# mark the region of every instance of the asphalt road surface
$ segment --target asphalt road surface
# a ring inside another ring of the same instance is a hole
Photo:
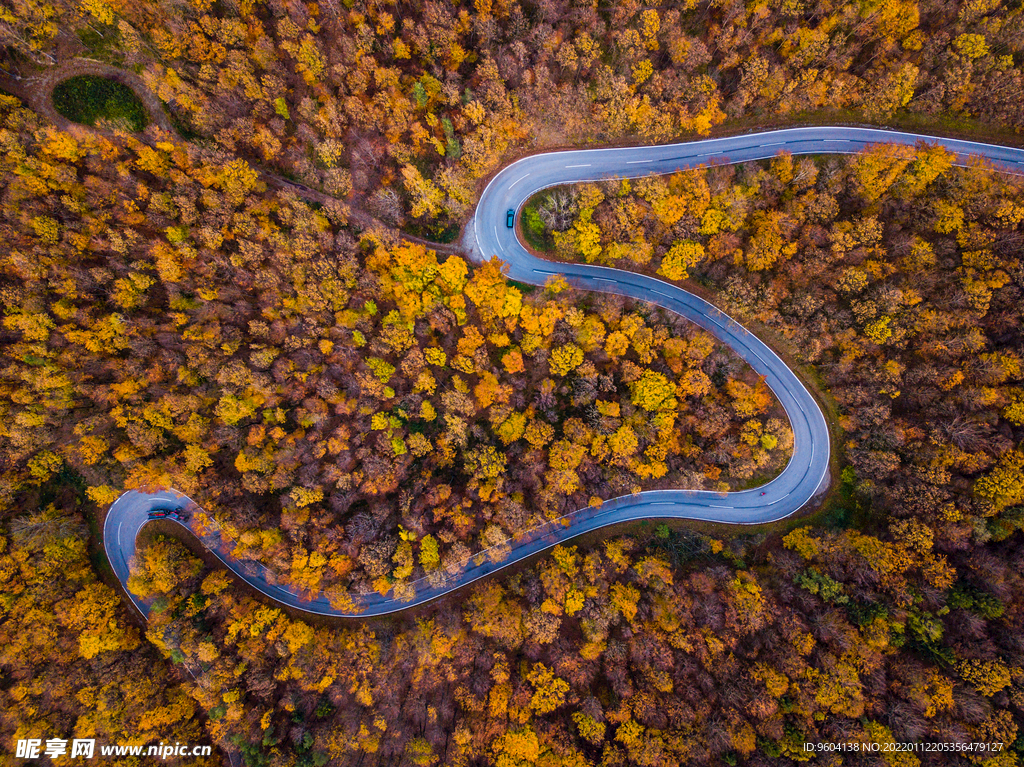
[[[667,173],[707,163],[737,163],[773,157],[783,150],[795,155],[853,153],[878,143],[915,144],[923,141],[944,146],[957,155],[958,165],[983,157],[1001,171],[1024,175],[1024,149],[876,129],[810,126],[663,146],[578,150],[534,155],[515,162],[499,173],[488,183],[466,232],[465,247],[476,260],[497,256],[507,264],[509,278],[539,286],[558,273],[579,289],[612,293],[656,304],[697,324],[734,350],[766,381],[786,411],[795,437],[792,457],[786,468],[772,481],[756,489],[730,493],[686,490],[649,491],[608,500],[600,507],[582,509],[512,540],[505,550],[484,551],[462,565],[414,583],[414,593],[403,599],[371,593],[353,596],[356,606],[332,604],[323,593],[311,594],[276,584],[274,574],[258,563],[236,559],[230,554],[234,544],[213,533],[200,538],[234,574],[273,600],[309,613],[345,617],[385,615],[427,602],[584,533],[631,520],[677,518],[736,524],[760,524],[780,520],[796,512],[827,487],[830,446],[828,427],[818,404],[788,366],[765,344],[716,307],[678,287],[650,277],[611,268],[550,262],[531,256],[506,224],[506,211],[517,211],[537,191],[559,184]],[[136,551],[136,536],[153,511],[197,508],[187,497],[172,490],[155,493],[127,491],[110,508],[104,526],[104,546],[113,568],[137,608],[146,616],[151,606],[128,591],[129,561]],[[194,532],[193,517],[177,523]]]

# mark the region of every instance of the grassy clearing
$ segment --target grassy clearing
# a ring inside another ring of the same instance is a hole
[[[134,132],[141,131],[149,121],[145,108],[130,88],[113,80],[91,75],[79,75],[63,81],[55,87],[52,95],[54,107],[61,115],[74,122],[95,127],[118,128]]]
[[[540,252],[549,253],[554,250],[555,245],[552,231],[544,223],[539,212],[541,207],[550,199],[552,195],[561,190],[571,189],[574,185],[564,185],[543,190],[532,196],[523,207],[521,215],[521,231],[529,246]]]

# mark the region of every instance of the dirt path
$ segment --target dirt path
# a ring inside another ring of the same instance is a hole
[[[274,188],[292,190],[305,199],[317,202],[323,205],[341,202],[345,205],[349,220],[364,229],[379,226],[391,232],[397,231],[377,219],[365,210],[347,205],[342,201],[325,193],[302,184],[265,171],[261,169],[262,179]],[[462,254],[462,249],[456,245],[439,243],[431,241],[398,231],[398,235],[405,240],[423,245],[439,253],[452,254]]]
[[[69,78],[82,75],[93,75],[117,81],[132,89],[145,107],[152,122],[167,132],[174,132],[171,122],[158,97],[148,89],[142,79],[134,73],[96,60],[84,58],[75,58],[58,64],[42,73],[18,80],[0,74],[0,87],[23,99],[30,108],[64,130],[75,124],[58,113],[52,103],[52,92],[58,83]]]
[[[82,75],[94,75],[117,81],[132,89],[145,107],[152,123],[165,132],[177,136],[163,103],[135,73],[93,59],[75,58],[60,63],[40,74],[18,79],[0,71],[0,88],[22,99],[27,106],[62,130],[89,130],[111,136],[109,131],[73,123],[58,112],[53,105],[52,93],[57,84],[71,77]],[[342,203],[350,221],[363,228],[379,227],[387,231],[395,231],[364,210],[353,207],[335,197],[261,168],[250,162],[260,173],[263,181],[273,189],[294,191],[301,198],[324,205]],[[424,246],[443,254],[460,254],[461,250],[457,245],[437,243],[425,239],[399,232],[401,238]]]

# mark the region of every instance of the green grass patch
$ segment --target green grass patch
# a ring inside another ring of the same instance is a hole
[[[55,87],[52,95],[54,107],[61,115],[74,122],[95,127],[119,128],[134,132],[141,131],[149,121],[145,108],[130,88],[113,80],[91,75],[79,75],[63,81]]]
[[[544,252],[551,252],[554,248],[554,239],[552,233],[541,219],[538,209],[548,198],[552,190],[542,190],[530,198],[523,207],[521,215],[521,231],[527,242],[534,249]]]

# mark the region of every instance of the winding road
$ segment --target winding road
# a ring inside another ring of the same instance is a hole
[[[774,157],[780,150],[795,154],[854,153],[879,142],[913,145],[921,141],[942,145],[955,154],[959,165],[981,156],[1003,172],[1024,176],[1024,149],[867,128],[810,126],[662,146],[579,150],[532,155],[507,166],[488,183],[466,232],[463,247],[478,261],[496,255],[507,263],[509,278],[539,286],[558,273],[580,289],[612,293],[653,303],[699,325],[730,347],[763,377],[787,412],[794,435],[793,455],[783,472],[761,488],[731,493],[685,490],[648,491],[609,500],[599,507],[589,507],[517,536],[506,551],[484,551],[450,571],[413,583],[415,593],[404,599],[372,593],[354,596],[354,604],[332,604],[325,594],[308,594],[275,582],[274,574],[257,563],[241,561],[231,555],[233,545],[214,533],[199,538],[235,575],[271,599],[301,611],[337,617],[379,616],[421,605],[582,534],[627,521],[657,518],[687,519],[736,524],[759,524],[777,521],[794,513],[827,488],[830,451],[829,431],[821,408],[795,374],[770,348],[733,319],[705,301],[680,288],[647,276],[604,267],[549,262],[531,255],[506,223],[506,210],[519,211],[526,200],[541,189],[560,184],[667,173],[707,163],[737,163]],[[104,525],[104,546],[114,571],[141,614],[148,615],[149,605],[128,590],[129,562],[136,549],[136,537],[152,511],[196,508],[192,500],[174,490],[151,493],[127,491],[110,507]],[[178,523],[195,533],[194,518]]]

